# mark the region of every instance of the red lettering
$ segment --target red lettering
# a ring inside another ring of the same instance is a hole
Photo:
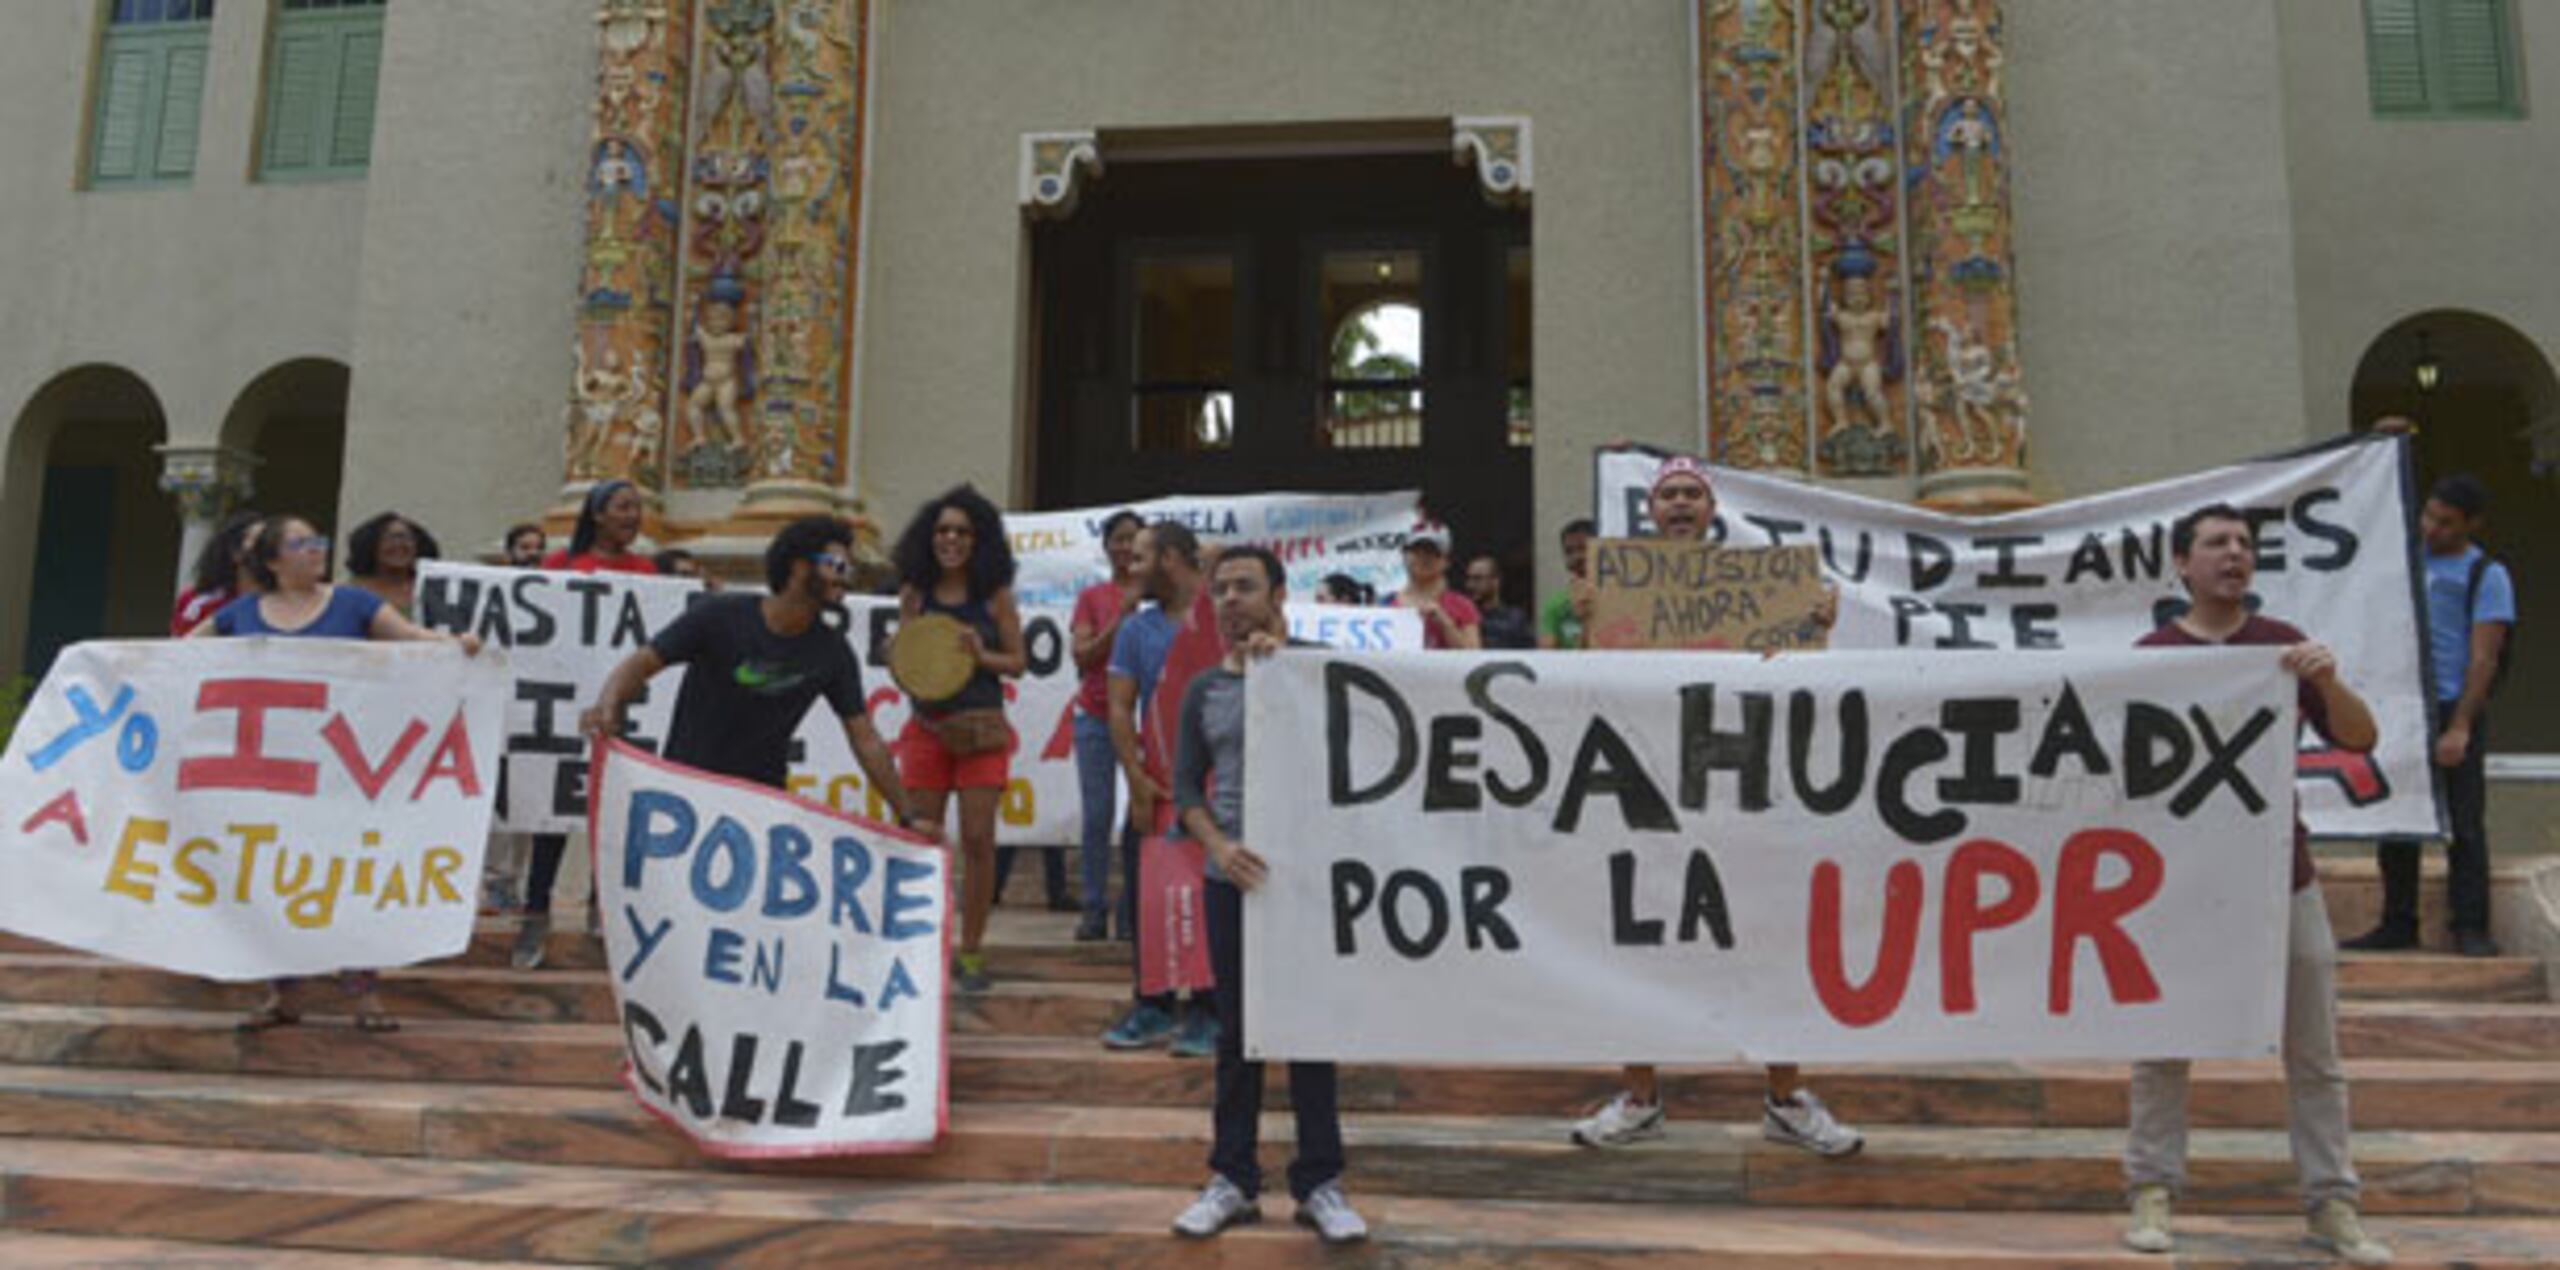
[[[178,788],[182,791],[202,788],[251,790],[309,796],[316,792],[319,768],[315,762],[274,758],[263,753],[265,715],[268,710],[322,710],[327,707],[328,689],[326,683],[249,678],[208,680],[200,686],[196,707],[200,713],[221,710],[237,710],[233,753],[226,755],[183,759],[178,768]]]
[[[1843,964],[1841,941],[1841,869],[1828,860],[1815,867],[1809,933],[1809,964],[1818,998],[1828,1014],[1847,1027],[1862,1028],[1884,1021],[1899,1008],[1915,958],[1924,887],[1923,872],[1918,864],[1901,860],[1892,866],[1886,879],[1884,928],[1874,970],[1863,985],[1849,984]]]
[[[1040,753],[1040,758],[1045,761],[1054,761],[1071,757],[1073,749],[1074,704],[1070,702],[1062,709],[1055,727]]]
[[[2158,1001],[2161,993],[2137,945],[2117,923],[2152,899],[2160,889],[2165,869],[2158,850],[2138,835],[2121,829],[2090,829],[2074,834],[2062,847],[2054,896],[2054,920],[2049,981],[2049,1012],[2057,1017],[2070,1013],[2072,968],[2078,941],[2085,938],[2096,945],[2110,994],[2118,1005]],[[2129,866],[2129,877],[2116,887],[2101,889],[2095,884],[2101,860],[2109,855],[2121,859]]]
[[[20,833],[31,834],[41,825],[51,822],[65,823],[78,845],[86,846],[88,842],[86,827],[76,790],[66,790],[40,808],[22,824]]]
[[[428,786],[440,777],[453,781],[463,797],[476,797],[480,789],[463,713],[458,708],[411,796],[412,803],[422,797]]]
[[[334,717],[323,731],[323,737],[369,801],[377,801],[383,787],[427,733],[426,725],[413,719],[403,731],[384,761],[377,767],[367,763],[352,729],[342,714]]]
[[[1980,839],[1966,842],[1953,853],[1946,867],[1939,959],[1942,979],[1942,1006],[1948,1014],[1972,1013],[1977,1007],[1974,976],[1973,937],[1977,932],[2010,926],[2029,916],[2039,899],[2040,886],[2032,860],[1997,840]],[[1979,879],[1987,873],[2003,878],[2006,890],[1999,902],[1985,909],[1980,903]]]

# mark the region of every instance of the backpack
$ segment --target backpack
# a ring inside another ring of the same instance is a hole
[[[2508,621],[2506,635],[2501,645],[2489,690],[2493,696],[2504,680],[2512,663],[2520,625],[2521,607],[2518,603],[2516,617]],[[2465,602],[2466,616],[2476,614],[2478,595],[2487,571],[2494,565],[2504,567],[2500,561],[2484,551],[2473,561],[2469,571]],[[2507,569],[2511,597],[2514,590],[2514,570]],[[2476,625],[2476,616],[2471,623]]]

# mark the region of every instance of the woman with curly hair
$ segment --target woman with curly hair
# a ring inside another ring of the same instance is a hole
[[[388,510],[363,522],[348,537],[346,567],[356,586],[372,594],[404,617],[413,616],[418,561],[440,558],[440,545],[421,524]]]
[[[254,592],[258,586],[244,557],[250,541],[264,519],[260,513],[244,509],[224,519],[202,545],[192,565],[189,585],[179,596],[172,614],[171,636],[185,636],[237,596]]]
[[[956,791],[960,807],[958,840],[964,860],[961,942],[955,974],[962,992],[984,992],[989,985],[981,946],[994,893],[994,833],[998,806],[1009,776],[1009,754],[1015,739],[1005,719],[1002,677],[1019,677],[1028,668],[1022,626],[1012,587],[1016,566],[997,508],[965,483],[924,504],[908,525],[895,548],[902,623],[930,614],[952,618],[963,628],[958,638],[975,671],[958,693],[938,701],[912,701],[913,713],[898,742],[901,777],[923,816],[940,834],[951,795]]]

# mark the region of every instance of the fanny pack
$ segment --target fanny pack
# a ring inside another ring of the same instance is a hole
[[[962,710],[924,720],[945,750],[954,757],[966,757],[1005,748],[1011,743],[1012,733],[1002,710],[997,708],[979,708]]]

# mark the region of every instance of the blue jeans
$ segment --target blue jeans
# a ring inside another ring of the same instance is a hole
[[[1101,923],[1107,920],[1113,832],[1116,821],[1119,766],[1107,721],[1078,710],[1073,721],[1073,739],[1082,803],[1082,830],[1079,858],[1083,915],[1087,923]]]

